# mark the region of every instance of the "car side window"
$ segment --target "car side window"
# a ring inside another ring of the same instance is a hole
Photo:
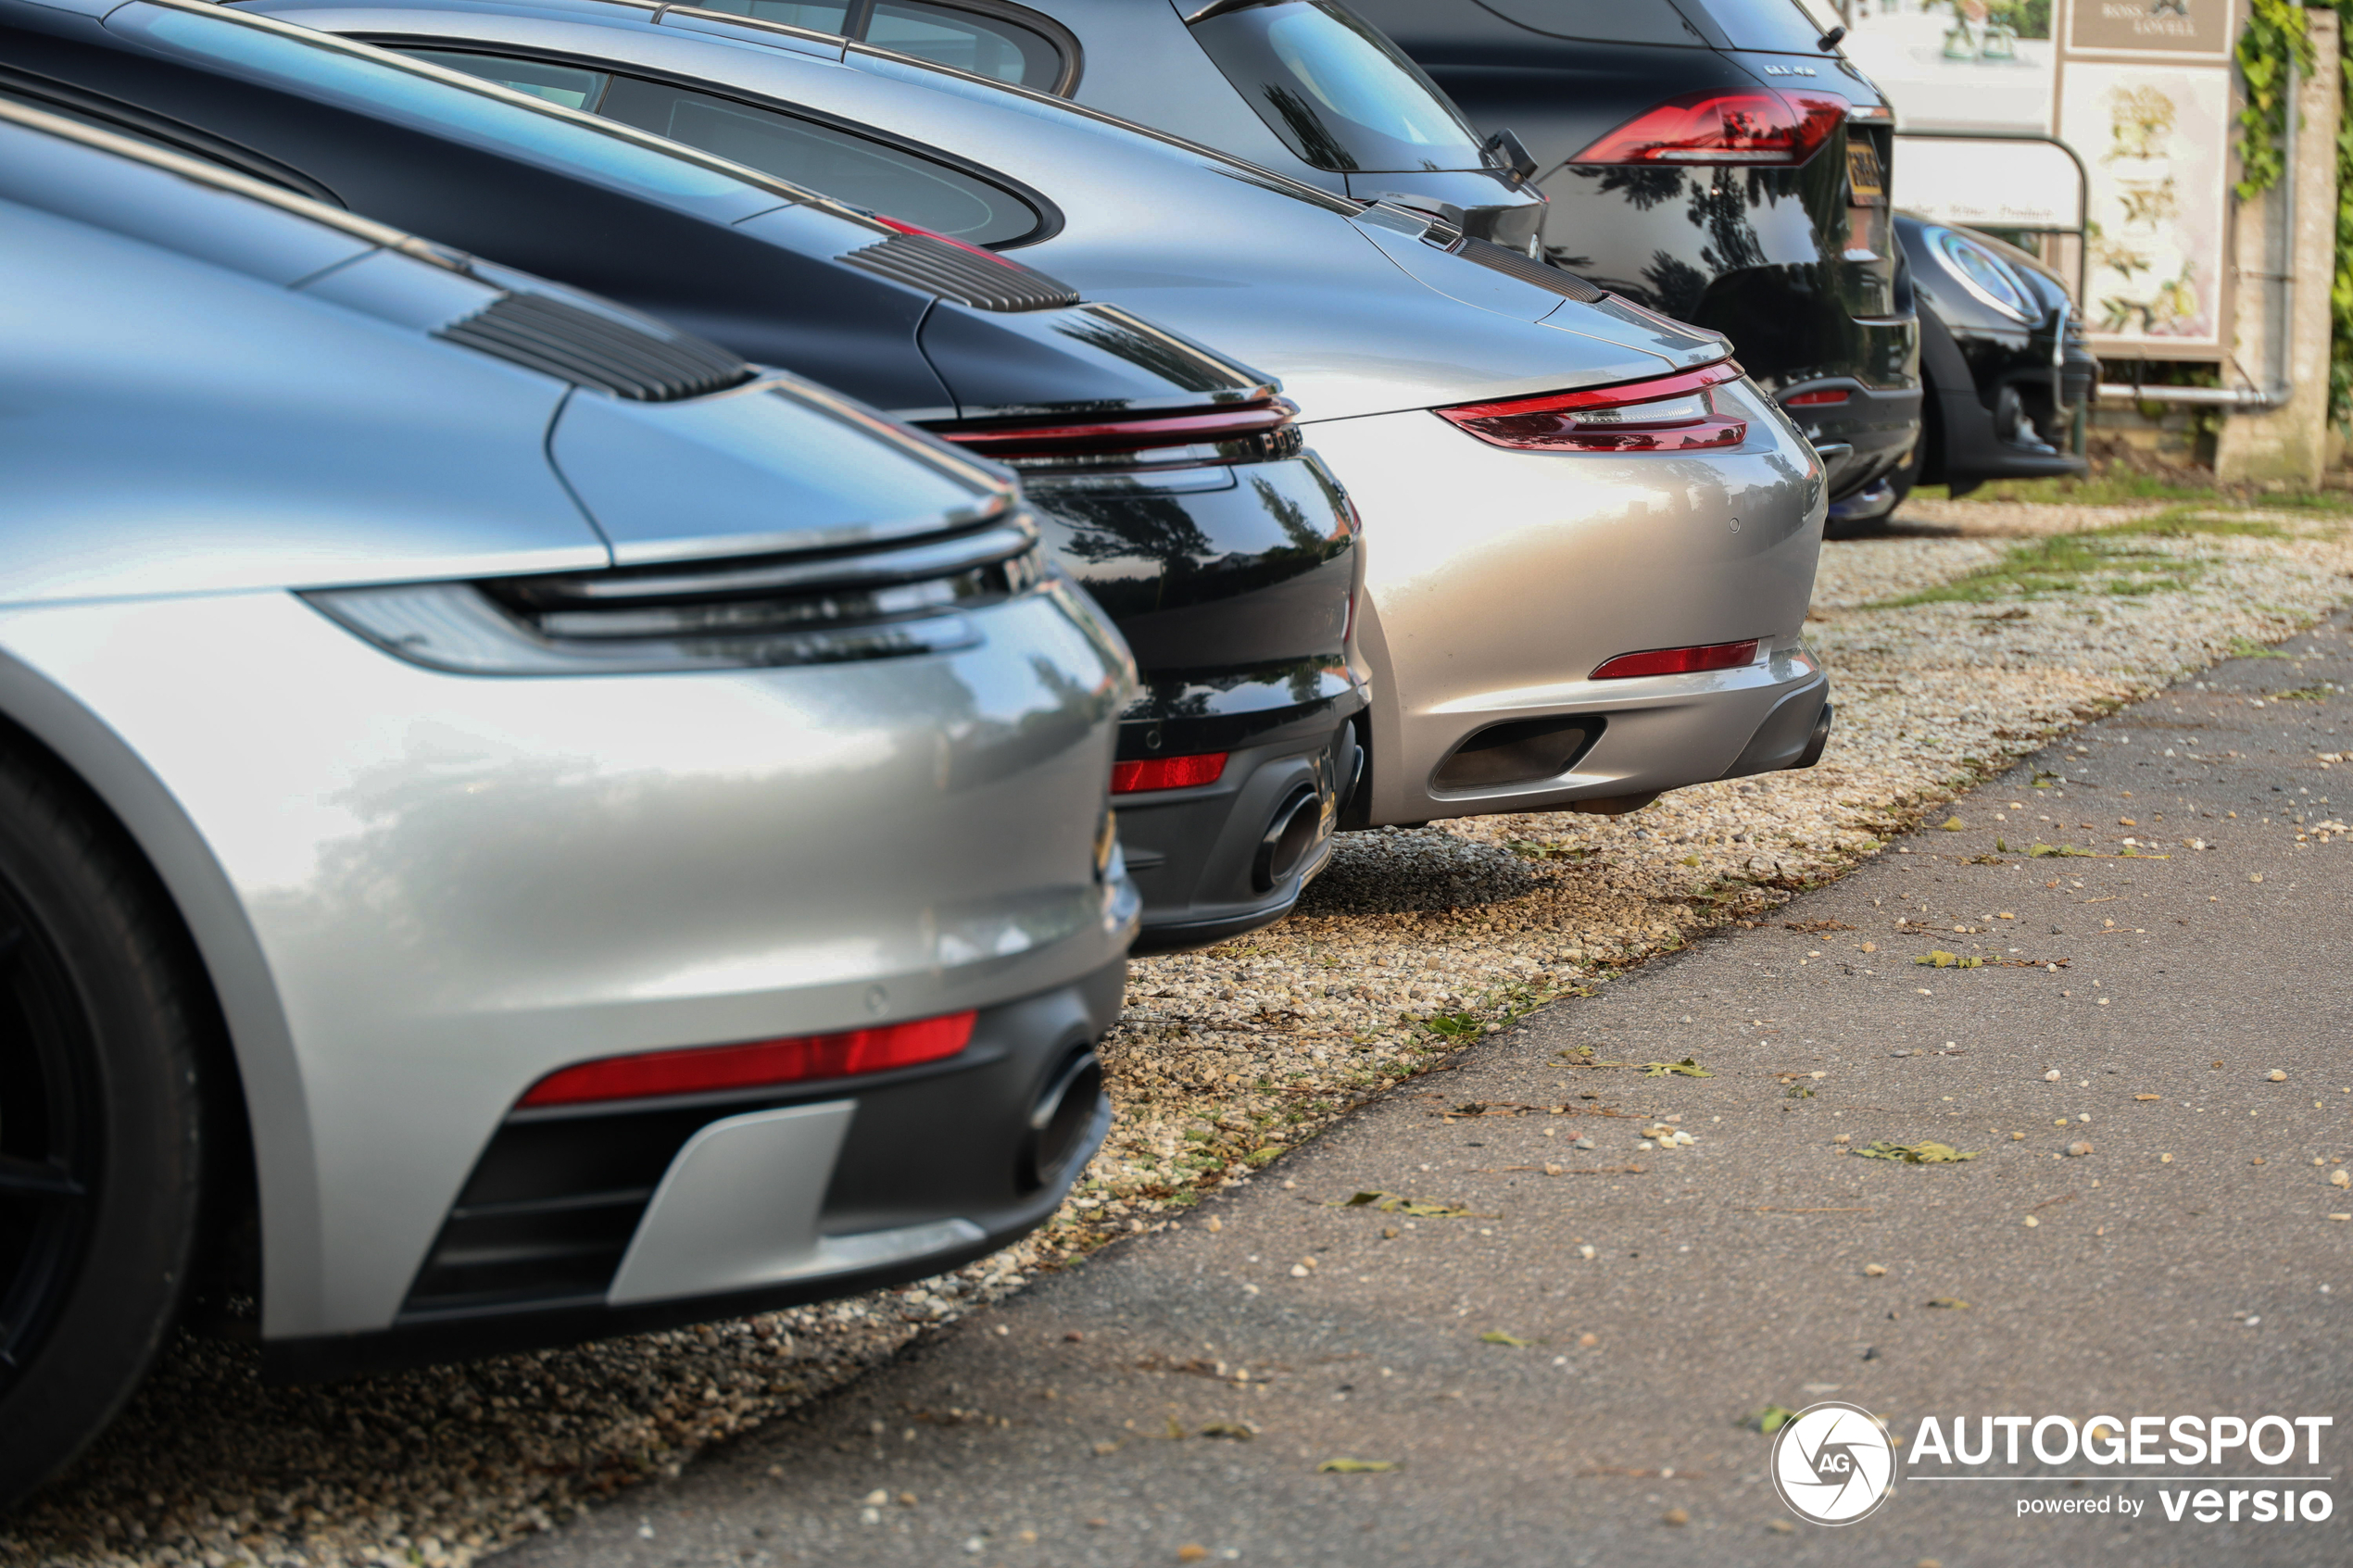
[[[472,75],[567,107],[593,112],[610,78],[606,73],[522,59],[440,50],[409,49],[400,52],[412,58]]]
[[[605,92],[598,112],[609,118],[751,167],[849,204],[975,245],[1020,240],[1039,230],[1042,216],[1026,202],[971,173],[894,145],[798,117],[679,86],[617,75]]]
[[[1051,92],[1064,73],[1063,52],[1044,33],[1000,17],[911,0],[877,0],[863,39],[875,46],[1000,82]]]

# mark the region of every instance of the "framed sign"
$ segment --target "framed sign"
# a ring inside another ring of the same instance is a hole
[[[2022,144],[1904,141],[1894,176],[1896,204],[1942,220],[2000,228],[2071,229],[2079,217],[2085,231],[2082,313],[2096,351],[2122,358],[2218,359],[2230,341],[2233,118],[2237,106],[2231,51],[2242,20],[2242,0],[1845,0],[1845,54],[1891,98],[1903,130],[2056,135],[2079,154],[2089,180],[2088,204],[2078,213],[2078,174],[2063,157],[2038,157]]]

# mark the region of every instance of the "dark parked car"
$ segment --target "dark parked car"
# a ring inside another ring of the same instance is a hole
[[[727,112],[704,95],[648,85],[648,103],[593,118],[566,106],[559,80],[534,96],[338,37],[189,0],[135,0],[97,19],[21,0],[0,0],[0,91],[610,297],[690,329],[747,358],[818,379],[1022,472],[1057,561],[1098,595],[1138,652],[1143,691],[1122,722],[1114,784],[1124,842],[1147,896],[1140,951],[1211,942],[1280,918],[1320,866],[1360,763],[1351,719],[1368,700],[1347,646],[1361,566],[1353,515],[1336,480],[1302,443],[1279,388],[1262,375],[1006,257],[859,212],[801,187],[649,133],[638,121]],[[990,189],[1008,211],[1050,223],[1051,207]],[[642,505],[661,507],[659,470],[647,470]]]
[[[1548,258],[1632,301],[1728,334],[1745,370],[1780,400],[1822,454],[1831,476],[1832,528],[1884,515],[1897,499],[1894,483],[1918,442],[1920,416],[1919,327],[1892,232],[1887,185],[1894,113],[1793,0],[1352,0],[1355,11],[1386,31],[1486,133],[1510,129],[1535,162],[1533,183],[1550,198],[1544,242]]]
[[[1542,225],[1545,203],[1526,181],[1535,169],[1507,136],[1479,137],[1415,64],[1372,26],[1333,0],[713,0],[699,7],[833,34],[996,81],[1051,93],[1227,152],[1334,193],[1434,212],[1469,234],[1533,254]]]
[[[1992,479],[2053,477],[2084,472],[2085,459],[2072,452],[2074,426],[2097,380],[2098,363],[2085,345],[2081,320],[2066,283],[2036,257],[1987,233],[1935,223],[1899,211],[1894,227],[1910,266],[1919,305],[1922,377],[1927,392],[1923,439],[1902,485],[1944,483],[1958,495]]]

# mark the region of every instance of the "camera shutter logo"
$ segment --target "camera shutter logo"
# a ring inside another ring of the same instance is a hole
[[[1869,1412],[1844,1402],[1826,1401],[1807,1407],[1776,1431],[1770,1469],[1776,1490],[1792,1512],[1811,1523],[1831,1526],[1852,1524],[1873,1513],[1893,1491],[1900,1461],[1894,1443]]]

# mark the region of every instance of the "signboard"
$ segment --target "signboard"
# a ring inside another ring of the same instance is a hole
[[[1904,140],[1894,173],[1896,204],[1943,220],[1997,227],[2072,228],[2079,215],[2089,232],[2086,299],[2080,302],[2095,350],[2124,358],[2217,358],[2229,340],[2233,82],[2230,52],[2241,20],[2238,0],[1846,0],[1845,53],[1895,104],[1899,128],[2056,134],[2080,154],[2090,180],[2089,210],[2078,215],[2077,173],[2062,154],[2020,144]]]
[[[1899,141],[1894,176],[1894,205],[1938,222],[2005,229],[2070,231],[2082,227],[2082,176],[2065,150],[2047,142],[1965,141],[1910,137]]]

